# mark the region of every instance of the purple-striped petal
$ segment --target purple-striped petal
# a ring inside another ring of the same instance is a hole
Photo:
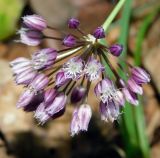
[[[24,92],[23,92],[19,98],[18,102],[17,103],[17,108],[21,108],[26,106],[31,102],[34,97],[34,95],[35,95],[33,91],[29,89],[28,89]]]
[[[141,84],[150,82],[150,75],[143,69],[139,67],[135,67],[131,69],[131,73],[132,77],[135,81],[137,84]]]
[[[120,110],[119,106],[117,106],[112,100],[107,103],[100,102],[100,109],[101,119],[107,122],[112,122],[118,119],[118,118],[120,114]]]
[[[128,86],[131,91],[135,93],[137,93],[141,95],[143,94],[143,91],[142,86],[137,84],[133,79],[134,78],[130,78],[128,81]]]
[[[51,48],[46,48],[44,49],[39,50],[41,51],[35,52],[32,56],[32,63],[34,68],[38,70],[41,69],[48,68],[53,65],[53,64],[55,61],[57,57],[57,51],[55,49]]]
[[[132,104],[137,106],[139,103],[137,96],[135,93],[126,88],[123,88],[122,91],[127,101]]]
[[[20,34],[20,42],[21,42],[27,45],[32,46],[36,46],[40,44],[42,40],[43,36],[41,32],[32,30],[27,30],[22,28],[19,32]]]
[[[63,109],[64,109],[67,101],[67,96],[65,94],[61,93],[57,95],[53,101],[52,104],[47,107],[46,110],[47,113],[52,116],[53,115],[57,113]]]
[[[86,104],[84,104],[80,106],[78,110],[79,124],[81,132],[82,131],[87,131],[88,130],[88,126],[92,115],[92,111],[90,106]]]
[[[31,87],[38,91],[43,89],[47,86],[49,82],[49,78],[44,74],[38,74],[31,83]]]
[[[46,90],[44,96],[44,102],[48,104],[50,104],[52,101],[53,103],[53,101],[55,98],[57,94],[57,91],[53,88],[49,88],[51,89]]]
[[[63,71],[59,71],[56,75],[55,82],[56,87],[57,86],[61,86],[67,83],[70,79],[69,79],[65,77],[65,72]]]
[[[43,31],[47,26],[46,22],[41,16],[37,15],[28,15],[24,17],[23,16],[23,21],[24,23],[28,28],[40,31]]]

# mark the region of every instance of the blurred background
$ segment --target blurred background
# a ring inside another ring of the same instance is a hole
[[[60,118],[51,121],[42,127],[33,119],[33,113],[27,113],[21,110],[16,109],[16,102],[23,88],[15,85],[9,65],[9,61],[21,56],[28,57],[36,50],[46,47],[51,47],[60,49],[60,45],[54,41],[51,40],[45,41],[38,47],[31,47],[15,42],[19,37],[15,34],[19,27],[20,28],[22,17],[29,14],[38,14],[44,17],[47,21],[49,25],[58,28],[65,30],[68,18],[73,17],[77,17],[81,22],[81,27],[88,33],[98,26],[102,25],[108,15],[117,3],[119,0],[34,0],[0,0],[0,158],[83,158],[125,158],[125,152],[123,141],[119,128],[119,122],[112,124],[102,122],[96,109],[98,105],[96,100],[92,99],[90,103],[94,108],[94,115],[89,126],[89,129],[87,133],[82,133],[75,137],[71,137],[69,131],[70,124],[73,107],[68,106],[64,115]],[[129,26],[129,34],[127,43],[128,51],[127,61],[128,60],[132,62],[136,46],[137,44],[141,50],[141,64],[151,75],[153,81],[149,84],[144,86],[144,90],[143,103],[146,127],[145,129],[151,150],[151,158],[160,158],[160,28],[160,11],[159,13],[160,4],[160,0],[132,0],[132,11]],[[110,28],[109,32],[107,33],[106,40],[108,44],[116,43],[118,38],[124,34],[121,31],[118,23],[121,13],[120,13]],[[52,32],[48,30],[48,34],[57,34],[57,32]],[[152,18],[146,18],[150,16]]]

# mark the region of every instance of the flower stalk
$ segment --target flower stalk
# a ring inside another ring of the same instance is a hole
[[[124,4],[126,0],[119,0],[118,4],[117,4],[111,13],[107,18],[102,26],[104,28],[105,32],[106,32],[108,28],[114,19],[117,15]]]

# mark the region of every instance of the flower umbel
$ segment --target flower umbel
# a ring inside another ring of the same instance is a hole
[[[96,97],[101,101],[99,106],[101,119],[110,122],[117,120],[120,114],[121,108],[125,105],[125,101],[127,101],[134,105],[138,105],[137,93],[141,95],[143,94],[142,84],[150,81],[150,76],[145,70],[139,67],[134,67],[127,63],[130,71],[126,72],[129,78],[126,82],[122,80],[117,72],[116,66],[123,71],[123,69],[117,62],[115,66],[113,66],[112,62],[108,56],[119,57],[123,51],[123,45],[115,44],[108,47],[100,43],[98,39],[105,38],[105,33],[103,27],[99,27],[90,34],[87,34],[82,31],[80,27],[80,23],[78,19],[72,18],[68,21],[68,27],[72,30],[76,31],[80,34],[78,36],[71,33],[65,35],[61,37],[54,37],[45,35],[44,30],[47,29],[56,29],[47,26],[46,21],[41,17],[37,15],[31,15],[23,18],[23,20],[25,27],[19,31],[20,37],[20,41],[25,44],[32,46],[35,46],[41,43],[45,39],[50,39],[59,41],[65,48],[61,50],[57,50],[52,48],[44,48],[32,54],[31,59],[23,58],[23,57],[13,60],[10,64],[15,78],[16,84],[20,85],[20,84],[24,85],[26,89],[19,99],[17,105],[18,108],[22,108],[26,111],[34,111],[35,117],[40,124],[45,124],[48,120],[60,117],[64,112],[68,102],[75,105],[75,109],[73,113],[70,130],[72,136],[79,133],[81,131],[87,131],[92,114],[91,106],[88,103],[89,93],[92,91],[90,87],[96,84],[94,90]],[[105,61],[114,75],[114,79],[113,79],[105,73]]]

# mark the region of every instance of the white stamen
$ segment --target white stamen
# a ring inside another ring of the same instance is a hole
[[[120,92],[116,89],[115,88],[113,85],[109,87],[108,87],[105,89],[103,91],[100,97],[100,98],[104,104],[105,103],[109,101],[107,100],[117,100],[118,96],[119,98],[118,92]]]
[[[64,66],[63,69],[65,72],[65,78],[69,78],[76,79],[82,75],[82,71],[83,67],[82,61],[76,61],[75,58],[70,59]]]
[[[34,60],[34,56],[33,59],[34,61],[33,64],[34,62],[33,66],[35,69],[39,69],[40,68],[44,65],[45,65],[48,59],[47,55],[44,53],[40,53],[37,57],[38,60],[36,60],[38,61]]]
[[[100,73],[103,69],[102,65],[96,60],[95,59],[91,59],[93,60],[91,61],[87,64],[86,65],[84,71],[84,73],[88,76],[90,81],[95,80],[99,78]]]

